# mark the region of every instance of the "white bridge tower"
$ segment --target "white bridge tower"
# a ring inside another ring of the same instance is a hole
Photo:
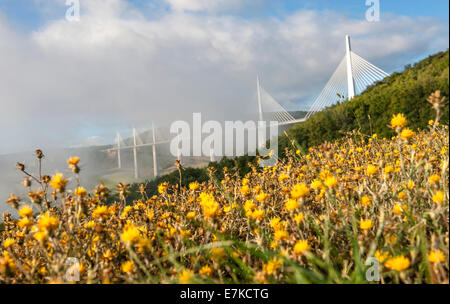
[[[350,40],[350,36],[346,34],[346,57],[347,73],[348,93],[348,99],[350,100],[354,98],[355,94],[355,87],[353,75],[352,66],[351,49]]]

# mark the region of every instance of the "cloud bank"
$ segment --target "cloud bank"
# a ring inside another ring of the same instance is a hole
[[[42,147],[65,146],[75,145],[86,139],[89,144],[95,138],[99,143],[112,141],[116,129],[147,124],[152,121],[160,125],[179,119],[191,120],[192,112],[200,112],[212,119],[238,119],[242,113],[256,113],[255,80],[258,73],[263,85],[279,102],[289,109],[307,109],[331,75],[345,52],[344,35],[351,34],[353,51],[389,72],[428,54],[449,48],[447,24],[428,18],[413,18],[383,15],[380,23],[369,23],[361,16],[361,20],[351,19],[331,11],[322,12],[301,10],[280,19],[271,17],[247,19],[230,14],[217,14],[213,12],[237,9],[247,4],[245,0],[167,0],[171,9],[165,14],[153,19],[146,18],[139,10],[124,0],[90,0],[82,2],[81,22],[68,22],[61,11],[61,17],[30,33],[18,33],[9,25],[7,17],[0,13],[0,126],[0,154]]]
[[[247,5],[251,4],[252,0],[167,0],[167,1],[171,8],[175,11],[210,11],[214,12],[226,10],[236,10],[241,8]],[[253,0],[253,2],[259,2],[254,0]]]

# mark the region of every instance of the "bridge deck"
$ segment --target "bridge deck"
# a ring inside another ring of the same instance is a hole
[[[283,122],[279,122],[278,125],[282,126],[283,125],[287,125],[294,124],[306,121],[306,118],[301,118],[303,119],[298,119],[290,121]]]

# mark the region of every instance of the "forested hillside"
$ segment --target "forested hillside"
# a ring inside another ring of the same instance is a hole
[[[406,66],[402,73],[395,73],[370,87],[363,93],[351,100],[336,104],[316,114],[303,123],[298,124],[289,130],[288,134],[298,142],[304,148],[316,145],[342,137],[344,131],[358,130],[366,134],[371,134],[375,133],[382,137],[388,137],[393,135],[393,131],[387,126],[392,115],[396,113],[403,113],[409,118],[410,128],[414,129],[426,127],[433,111],[427,101],[427,96],[439,89],[442,95],[448,97],[449,89],[449,50],[431,56],[417,63],[413,66]],[[441,122],[448,124],[449,107],[447,102]],[[286,137],[279,138],[280,152],[289,144]]]

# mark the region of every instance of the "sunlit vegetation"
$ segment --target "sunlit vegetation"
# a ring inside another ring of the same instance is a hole
[[[346,132],[357,130],[365,134],[377,134],[382,137],[390,137],[396,133],[388,127],[390,118],[393,114],[402,113],[408,117],[409,127],[413,130],[426,128],[429,120],[433,115],[433,109],[428,106],[426,99],[430,93],[440,89],[442,96],[449,96],[449,50],[435,54],[417,63],[413,66],[407,66],[403,72],[395,73],[390,76],[366,89],[362,94],[349,101],[340,102],[314,115],[305,122],[296,125],[288,131],[290,137],[295,139],[305,149],[311,146],[319,145],[325,141],[331,141],[343,137]],[[449,108],[448,104],[441,110],[444,114],[441,118],[442,123],[448,124]],[[280,151],[290,146],[287,138],[281,136],[279,140]]]

